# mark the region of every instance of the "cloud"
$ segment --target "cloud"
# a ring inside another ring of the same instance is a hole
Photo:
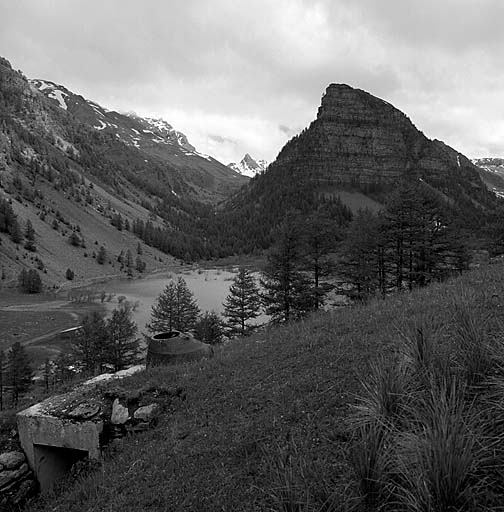
[[[233,139],[226,137],[221,137],[223,136],[213,134],[209,134],[208,137],[213,141],[214,141],[219,144],[229,143],[232,144],[237,144],[237,141]]]
[[[247,151],[255,158],[273,159],[287,139],[315,118],[321,95],[329,83],[341,82],[367,90],[397,106],[431,137],[442,138],[464,152],[504,151],[504,137],[499,144],[494,134],[502,134],[502,118],[504,68],[500,65],[504,48],[504,32],[500,27],[504,6],[500,0],[381,0],[257,0],[253,3],[230,0],[151,0],[145,5],[132,0],[15,0],[0,0],[0,47],[8,59],[28,76],[51,79],[110,108],[165,117],[174,127],[186,133],[199,150],[237,162]]]

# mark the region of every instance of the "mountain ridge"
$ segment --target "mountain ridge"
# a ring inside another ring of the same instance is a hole
[[[47,80],[33,79],[28,81],[32,87],[42,93],[55,105],[73,115],[77,120],[98,131],[114,136],[119,141],[140,151],[147,163],[152,160],[161,166],[165,165],[168,173],[175,170],[182,173],[177,177],[189,183],[190,188],[187,192],[195,199],[211,203],[219,202],[242,186],[247,179],[210,156],[198,152],[183,133],[174,129],[168,122],[160,118],[144,118],[131,112],[125,114],[110,110],[93,101],[71,91],[62,85]]]

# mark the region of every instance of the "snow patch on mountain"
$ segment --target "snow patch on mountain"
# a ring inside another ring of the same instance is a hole
[[[249,177],[253,177],[257,174],[262,172],[266,169],[268,165],[265,160],[255,160],[247,153],[242,160],[238,163],[231,163],[227,166],[238,173]]]
[[[99,126],[94,126],[92,127],[98,130],[102,130],[108,126],[107,124],[100,120],[97,121],[102,124]]]
[[[40,91],[50,90],[51,92],[45,93],[48,97],[57,101],[60,107],[66,111],[68,107],[64,98],[70,95],[64,91],[62,87],[52,82],[38,79],[32,79],[34,80],[29,80],[30,84],[36,88]]]

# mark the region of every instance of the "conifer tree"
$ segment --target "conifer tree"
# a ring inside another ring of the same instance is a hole
[[[261,284],[264,290],[262,297],[265,312],[271,316],[273,321],[287,322],[301,317],[313,308],[313,299],[309,281],[302,267],[302,257],[299,224],[295,218],[291,217],[280,227],[275,236],[276,242],[269,252],[267,265],[262,274]]]
[[[86,315],[83,319],[81,327],[78,331],[73,346],[73,350],[77,365],[81,370],[88,375],[93,375],[97,373],[102,373],[105,365],[108,359],[107,331],[105,322],[100,314],[96,311]]]
[[[27,269],[22,269],[18,277],[19,286],[21,287],[24,292],[31,293],[38,293],[42,291],[42,281],[38,272],[34,269],[26,270]]]
[[[26,240],[24,246],[25,249],[30,251],[32,252],[36,251],[35,243],[35,232],[32,224],[29,218],[26,222],[25,234],[25,238]]]
[[[368,209],[357,212],[349,227],[341,249],[341,255],[338,267],[338,274],[344,281],[345,285],[341,292],[356,300],[367,300],[380,286],[382,276],[380,262],[380,244],[379,219]]]
[[[3,410],[3,403],[4,405],[3,398],[4,381],[5,369],[5,355],[3,351],[0,351],[0,411]]]
[[[119,371],[133,365],[138,362],[139,356],[139,340],[136,336],[137,330],[137,326],[131,318],[131,309],[127,304],[119,308],[114,310],[106,325],[107,339],[107,352],[106,356],[107,360],[113,367],[115,371]]]
[[[9,230],[10,236],[12,241],[17,244],[21,242],[22,238],[22,235],[20,227],[17,218],[13,218],[12,223],[11,222]]]
[[[312,289],[313,309],[318,309],[324,305],[326,295],[334,286],[329,283],[324,279],[331,275],[334,266],[330,254],[335,250],[336,244],[339,239],[339,234],[336,223],[327,216],[320,212],[316,212],[303,221],[301,237],[303,258],[303,266],[310,275],[312,283]]]
[[[106,259],[106,250],[104,246],[102,246],[104,245],[100,246],[96,259],[97,263],[102,265],[105,263]]]
[[[237,335],[246,336],[251,330],[250,321],[258,317],[261,313],[261,300],[259,288],[254,279],[253,275],[245,267],[240,267],[237,274],[234,278],[231,286],[229,295],[225,298],[223,315],[226,319],[226,325],[231,336]]]
[[[11,387],[12,395],[12,405],[15,406],[18,402],[20,394],[26,392],[30,387],[32,375],[32,370],[30,366],[28,357],[24,348],[19,342],[15,342],[11,347],[7,353],[6,376],[6,384]]]
[[[133,267],[133,257],[130,249],[128,249],[126,253],[125,262],[126,267],[129,269]]]
[[[151,333],[174,330],[185,331],[193,328],[197,320],[199,313],[199,309],[195,300],[184,279],[179,277],[177,282],[170,281],[158,298],[156,303],[152,307],[151,322],[146,326]]]

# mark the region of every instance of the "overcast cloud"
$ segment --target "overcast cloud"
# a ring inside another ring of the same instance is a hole
[[[406,113],[427,136],[440,139],[469,156],[504,156],[504,41],[504,4],[503,0],[183,0],[0,0],[0,54],[31,78],[50,79],[109,108],[163,118],[187,135],[192,145],[226,163],[240,159],[246,151],[256,158],[273,159],[287,139],[314,120],[322,93],[330,82],[347,83],[387,100]]]

